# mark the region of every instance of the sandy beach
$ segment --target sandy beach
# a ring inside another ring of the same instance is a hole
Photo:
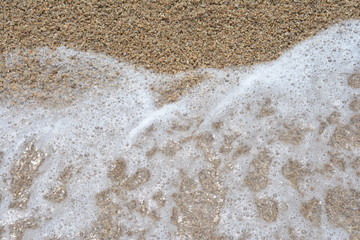
[[[237,239],[360,239],[360,51],[360,9],[358,0],[301,1],[273,0],[241,1],[72,1],[5,1],[0,4],[0,198],[0,239],[220,239],[224,240]]]

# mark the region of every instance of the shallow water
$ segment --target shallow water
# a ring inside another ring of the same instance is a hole
[[[48,106],[33,100],[14,105],[8,97],[0,105],[0,177],[0,226],[3,226],[2,239],[360,239],[360,112],[360,21],[349,21],[334,26],[312,38],[302,42],[275,61],[250,67],[236,67],[225,69],[205,69],[173,76],[156,74],[99,54],[80,52],[63,47],[55,50],[37,49],[39,58],[57,58],[62,70],[75,77],[80,72],[104,82],[74,93],[77,97],[65,106]],[[160,95],[151,89],[162,88],[164,82],[175,81],[185,76],[206,76],[204,81],[173,102],[159,107]],[[18,61],[15,52],[6,56],[6,63],[9,68]],[[68,99],[64,94],[53,91],[54,99]]]

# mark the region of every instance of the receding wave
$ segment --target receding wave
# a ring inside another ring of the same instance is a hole
[[[159,74],[124,63],[103,55],[61,47],[56,49],[17,50],[2,55],[0,119],[0,236],[4,239],[360,239],[360,50],[360,21],[349,21],[338,24],[299,44],[275,61],[248,67],[237,67],[222,69],[203,69],[171,75]]]

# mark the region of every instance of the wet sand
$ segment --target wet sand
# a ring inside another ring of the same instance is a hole
[[[70,1],[35,1],[3,0],[0,17],[3,21],[0,30],[0,53],[20,48],[30,49],[43,46],[55,47],[66,46],[77,49],[102,53],[148,68],[160,73],[173,73],[201,68],[221,68],[229,66],[243,66],[276,59],[283,51],[330,25],[343,20],[360,18],[360,9],[356,0],[306,1],[271,0],[241,1],[168,1],[161,3],[154,1]]]
[[[127,3],[115,3],[111,1],[51,1],[38,3],[6,0],[1,7],[0,19],[5,20],[0,27],[0,101],[11,100],[15,105],[31,101],[60,106],[68,106],[82,93],[92,88],[104,85],[116,87],[116,79],[123,73],[89,60],[85,66],[76,54],[69,56],[67,68],[60,64],[64,58],[59,57],[51,50],[63,45],[78,50],[101,53],[164,75],[180,74],[175,78],[149,87],[158,98],[157,107],[176,102],[192,88],[212,76],[191,71],[200,68],[223,68],[237,66],[247,66],[276,59],[284,51],[330,25],[343,20],[360,18],[360,12],[357,1],[243,1],[239,2],[217,1],[189,1],[185,3],[170,0],[165,4],[148,1],[134,1]],[[112,186],[96,195],[96,203],[99,213],[91,228],[84,231],[81,239],[117,239],[121,236],[145,238],[146,231],[125,231],[116,224],[122,205],[113,202],[113,198],[126,199],[129,211],[156,222],[161,220],[160,211],[169,200],[175,202],[170,221],[178,228],[178,236],[193,239],[229,239],[215,232],[226,197],[226,188],[221,181],[216,155],[236,158],[248,156],[251,146],[239,144],[238,149],[229,148],[238,137],[234,131],[229,136],[222,132],[223,122],[214,122],[211,131],[216,132],[222,138],[214,139],[208,134],[191,135],[189,129],[199,127],[198,119],[188,119],[189,123],[175,123],[169,128],[169,132],[183,131],[190,135],[180,141],[149,149],[145,156],[151,160],[156,153],[170,158],[182,151],[181,145],[192,141],[203,152],[210,168],[199,171],[193,180],[184,173],[179,177],[179,191],[166,199],[162,191],[155,192],[149,201],[158,207],[152,209],[148,202],[131,199],[127,194],[134,190],[139,190],[152,178],[151,169],[140,167],[130,174],[125,160],[119,159],[112,161],[107,171]],[[359,157],[351,155],[359,145],[359,99],[356,95],[350,105],[353,116],[345,121],[337,111],[323,119],[321,127],[335,129],[328,144],[352,156],[347,159],[337,152],[329,153],[329,161],[318,169],[290,159],[283,164],[280,173],[297,192],[301,193],[301,184],[315,172],[326,176],[349,169],[359,175]],[[302,201],[299,214],[315,228],[321,226],[323,211],[333,225],[345,229],[355,239],[359,239],[359,215],[353,210],[358,206],[359,192],[351,188],[333,187],[326,195],[325,204],[316,198]],[[14,201],[8,207],[21,211],[26,210],[30,195],[30,189],[46,159],[46,153],[36,148],[33,142],[26,143],[11,167],[11,192]],[[265,149],[251,155],[243,182],[244,186],[254,195],[269,186],[270,167],[275,157]],[[71,179],[79,170],[68,164],[56,178],[58,183],[44,195],[44,199],[56,205],[66,201]],[[256,197],[255,206],[259,218],[270,224],[277,221],[280,213],[286,211],[276,197]],[[276,137],[283,145],[297,146],[303,144],[309,129],[284,124]],[[9,232],[20,240],[27,229],[38,229],[44,221],[29,217],[0,229],[0,238],[2,231]],[[256,118],[266,118],[276,115],[276,101],[265,99]],[[353,89],[359,88],[359,73],[348,78],[348,86]],[[297,239],[299,234],[290,226],[286,231],[291,238]],[[240,239],[252,239],[252,233],[244,231]],[[150,128],[142,134],[152,136],[154,129]],[[16,55],[15,59],[11,65],[4,60]],[[42,53],[37,51],[37,47],[50,47]],[[220,140],[221,148],[217,149],[212,144]],[[44,55],[49,54],[49,58],[44,62]],[[191,72],[181,75],[182,71]]]
[[[150,1],[131,1],[124,3],[109,1],[69,1],[61,2],[53,1],[41,2],[4,0],[1,7],[0,18],[4,20],[0,28],[0,99],[20,103],[34,100],[49,104],[64,106],[72,102],[78,94],[93,86],[103,84],[98,76],[93,74],[97,69],[80,69],[72,75],[67,72],[56,59],[50,57],[46,62],[40,61],[37,53],[31,51],[38,47],[53,47],[66,46],[75,49],[105,54],[157,72],[170,74],[202,68],[219,68],[250,65],[276,59],[281,53],[300,41],[312,36],[319,31],[330,25],[343,20],[360,18],[360,11],[357,1],[268,1],[208,1],[204,3],[197,1],[168,1],[164,4]],[[153,86],[154,92],[159,95],[159,106],[173,102],[188,92],[188,89],[203,81],[205,77],[191,74],[160,86]],[[13,50],[19,51],[21,60],[10,66],[5,64],[5,59]],[[77,56],[73,56],[68,61],[77,66]],[[119,71],[117,75],[109,76],[109,81],[119,76]]]

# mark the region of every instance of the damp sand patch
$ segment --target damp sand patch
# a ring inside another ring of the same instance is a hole
[[[332,24],[345,20],[360,18],[360,11],[356,0],[339,1],[335,0],[327,1],[292,1],[284,0],[272,1],[268,0],[252,1],[191,1],[181,2],[173,0],[163,3],[151,1],[135,1],[119,2],[91,0],[92,1],[38,2],[15,0],[4,0],[0,17],[3,21],[0,30],[0,53],[10,52],[17,48],[33,49],[39,47],[55,48],[63,46],[83,51],[93,51],[114,57],[120,61],[129,61],[134,64],[162,73],[175,73],[203,68],[223,68],[229,66],[251,65],[276,59],[285,51],[297,43],[314,35]]]

